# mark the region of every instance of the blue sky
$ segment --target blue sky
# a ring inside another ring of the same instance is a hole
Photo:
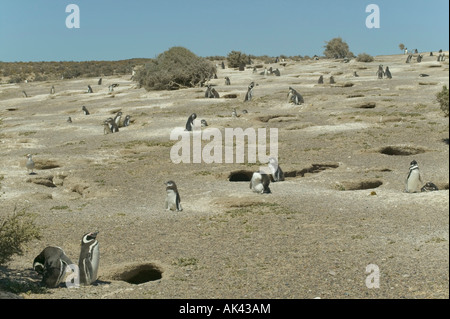
[[[63,61],[116,60],[134,58],[152,58],[173,46],[182,46],[201,56],[226,55],[233,50],[255,55],[277,56],[282,54],[290,56],[299,55],[322,55],[325,42],[335,37],[342,37],[355,55],[364,52],[374,55],[399,54],[398,44],[403,43],[409,48],[425,52],[449,49],[449,0],[337,0],[243,0],[168,0],[160,1],[146,0],[0,0],[0,61]],[[368,14],[365,9],[368,4],[377,4],[380,9],[380,29],[367,29],[365,22]],[[77,4],[80,10],[80,29],[67,29],[65,22],[68,15],[65,11],[68,4]]]

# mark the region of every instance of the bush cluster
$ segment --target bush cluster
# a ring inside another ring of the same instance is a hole
[[[354,54],[349,50],[349,47],[347,43],[342,40],[342,38],[338,37],[326,42],[324,54],[327,58],[339,59],[344,58],[353,58]]]
[[[229,68],[245,67],[249,61],[249,56],[246,54],[239,51],[231,51],[227,56],[227,63]]]
[[[138,82],[141,86],[148,90],[172,90],[182,88],[194,87],[204,82],[214,76],[217,71],[215,65],[205,58],[199,57],[187,49],[182,47],[173,47],[162,53],[155,59],[151,61],[137,71],[134,80]]]
[[[17,254],[19,255],[23,254],[23,245],[28,242],[34,239],[39,239],[40,237],[39,231],[34,223],[32,215],[23,211],[18,212],[14,211],[12,215],[6,217],[0,220],[0,266],[10,261],[13,255]]]
[[[440,105],[441,110],[444,112],[445,116],[449,117],[449,88],[448,90],[447,86],[443,86],[443,87],[442,91],[437,93],[436,95],[437,101]]]
[[[373,62],[374,60],[373,56],[370,55],[366,53],[362,53],[358,54],[358,55],[356,59],[356,61],[361,62]]]

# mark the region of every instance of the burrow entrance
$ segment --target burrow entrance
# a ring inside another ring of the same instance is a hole
[[[114,279],[124,281],[128,283],[137,285],[140,284],[161,279],[162,279],[163,270],[159,267],[153,264],[149,263],[150,264],[144,264],[133,266],[116,275]]]
[[[427,152],[426,151],[426,150],[422,148],[406,146],[386,146],[388,147],[384,147],[379,150],[380,153],[383,154],[391,156],[406,156],[419,154]]]
[[[363,181],[351,181],[341,182],[338,186],[339,190],[346,191],[363,190],[372,189],[380,187],[383,183],[382,181],[378,180],[367,180]]]
[[[310,167],[299,170],[292,170],[284,172],[285,177],[289,178],[298,177],[304,177],[308,173],[318,173],[325,170],[330,169],[338,168],[340,166],[337,164],[312,164],[312,166]],[[251,181],[254,171],[246,170],[241,170],[232,172],[228,176],[228,180],[231,182],[247,182]]]

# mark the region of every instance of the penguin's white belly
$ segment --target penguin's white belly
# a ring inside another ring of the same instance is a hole
[[[175,192],[171,190],[169,190],[168,192],[167,190],[166,205],[166,209],[173,210],[177,210],[177,197]]]
[[[406,191],[411,193],[413,192],[417,192],[420,188],[421,187],[420,182],[420,175],[419,171],[415,170],[413,170],[410,175],[407,181],[406,190]]]

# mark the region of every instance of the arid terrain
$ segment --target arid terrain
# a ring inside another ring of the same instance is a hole
[[[259,63],[258,73],[253,73],[252,66],[244,71],[218,67],[217,78],[210,81],[221,97],[217,99],[204,99],[205,87],[171,91],[145,91],[128,77],[104,77],[101,85],[93,78],[0,85],[0,217],[13,213],[14,207],[34,214],[43,238],[25,244],[25,252],[0,269],[0,278],[28,287],[39,284],[40,278],[32,268],[33,259],[48,245],[62,247],[74,263],[78,262],[82,234],[98,230],[101,256],[98,281],[94,285],[75,289],[64,288],[22,291],[20,297],[36,299],[81,298],[323,298],[449,298],[449,121],[434,98],[444,85],[449,85],[449,62],[438,62],[425,52],[423,62],[405,63],[406,55],[378,56],[370,63],[326,59],[267,64]],[[287,177],[285,181],[269,184],[273,194],[262,195],[251,192],[248,181],[231,182],[229,177],[240,179],[259,169],[260,163],[211,164],[173,163],[170,157],[172,129],[184,126],[189,115],[194,112],[209,123],[209,128],[278,128],[278,160]],[[405,181],[412,159],[418,162],[424,184],[430,180],[440,188],[438,192],[404,193]],[[184,210],[179,212],[164,211],[165,184],[168,179],[177,182]],[[104,134],[102,122],[119,111],[131,115],[131,125],[113,134]],[[367,288],[368,264],[379,268],[379,288]],[[291,86],[304,96],[305,104],[293,105],[286,99]],[[378,64],[390,67],[393,79],[376,79]],[[36,167],[34,176],[28,174],[25,165],[27,153],[32,154]],[[256,82],[252,102],[243,102],[250,81]],[[279,68],[281,76],[258,74],[268,67]],[[120,84],[111,93],[107,87],[114,83]],[[81,108],[84,104],[92,114],[84,115]],[[236,119],[230,115],[234,107],[240,115]],[[324,76],[325,85],[316,83],[320,75]],[[231,79],[231,86],[225,86],[225,75]],[[87,85],[91,85],[94,93],[87,94]],[[328,84],[331,75],[337,83]],[[57,92],[50,95],[52,84]],[[224,98],[228,94],[237,98]]]

